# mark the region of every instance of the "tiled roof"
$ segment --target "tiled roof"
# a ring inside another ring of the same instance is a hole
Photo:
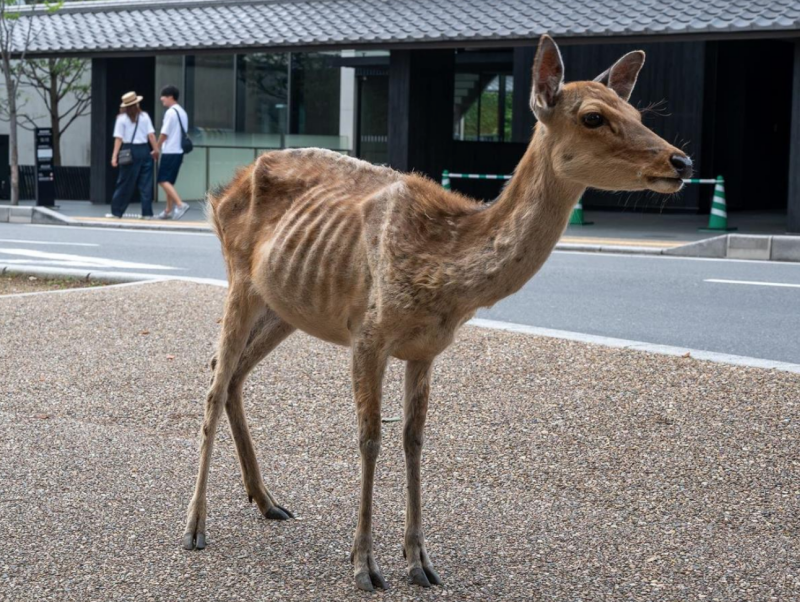
[[[560,40],[568,38],[650,36],[784,31],[796,35],[800,29],[800,0],[571,0],[567,1],[539,0],[263,0],[259,1],[199,0],[98,1],[68,3],[55,14],[48,14],[40,7],[32,10],[38,33],[30,48],[32,53],[95,53],[238,48],[344,47],[440,44],[456,46],[463,43],[533,40],[546,31]]]

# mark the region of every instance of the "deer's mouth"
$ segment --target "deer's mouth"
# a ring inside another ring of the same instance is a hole
[[[648,188],[656,192],[665,193],[674,193],[680,191],[683,186],[683,181],[681,178],[673,177],[647,177]]]

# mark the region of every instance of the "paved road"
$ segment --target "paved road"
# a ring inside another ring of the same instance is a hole
[[[782,361],[800,363],[800,265],[794,264],[556,252],[537,276],[517,294],[481,313],[481,317],[556,329]],[[218,279],[226,278],[217,240],[212,234],[140,231],[0,224],[0,263],[8,262],[148,273]]]

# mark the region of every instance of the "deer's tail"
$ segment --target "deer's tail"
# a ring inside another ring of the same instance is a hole
[[[215,190],[211,190],[206,194],[205,213],[205,217],[206,219],[221,242],[223,239],[223,230],[218,215],[218,209],[223,195],[217,194],[221,191]]]

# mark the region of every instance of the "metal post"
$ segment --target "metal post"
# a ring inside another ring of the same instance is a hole
[[[207,192],[210,188],[210,148],[206,146],[205,151],[205,188]]]

